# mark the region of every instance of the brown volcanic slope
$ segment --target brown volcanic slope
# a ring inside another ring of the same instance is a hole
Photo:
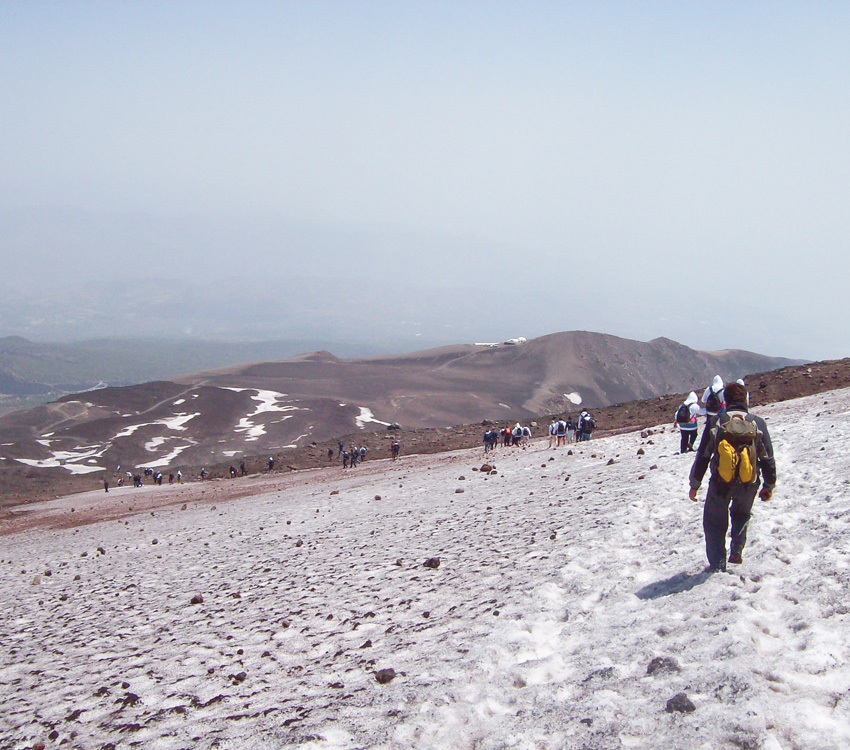
[[[211,385],[232,385],[280,391],[301,399],[326,398],[369,407],[378,419],[407,426],[441,426],[509,415],[520,418],[574,408],[565,394],[579,392],[583,406],[594,407],[706,385],[718,373],[727,379],[792,364],[792,360],[768,357],[743,351],[699,352],[662,337],[647,343],[587,332],[571,332],[548,335],[514,346],[487,347],[460,345],[395,356],[340,360],[323,351],[283,361],[231,367],[205,373],[202,381]],[[197,382],[198,376],[190,376],[183,383]]]
[[[789,361],[744,352],[698,352],[664,338],[645,343],[599,334],[576,332],[549,335],[515,346],[486,347],[462,345],[391,357],[341,360],[323,351],[282,361],[237,366],[166,381],[92,391],[0,418],[0,491],[20,503],[53,492],[58,485],[90,486],[108,472],[152,465],[167,474],[170,469],[237,464],[242,456],[259,457],[249,462],[256,469],[270,453],[288,465],[304,452],[316,460],[314,443],[322,443],[321,455],[337,436],[355,434],[354,440],[382,452],[387,435],[383,425],[359,421],[365,407],[384,423],[400,422],[408,449],[421,441],[423,451],[453,446],[462,435],[477,433],[479,428],[439,430],[453,438],[447,442],[413,439],[425,429],[492,420],[528,420],[539,414],[578,411],[565,394],[580,393],[583,406],[591,408],[705,386],[717,372],[727,380],[781,366]]]

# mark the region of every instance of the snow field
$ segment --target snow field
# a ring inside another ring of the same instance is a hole
[[[550,451],[541,440],[526,450],[500,449],[487,457],[499,474],[473,472],[484,460],[480,450],[365,464],[364,471],[326,470],[306,487],[218,504],[197,503],[65,531],[34,531],[0,538],[0,575],[6,604],[0,626],[1,745],[12,748],[66,739],[71,747],[220,748],[669,748],[844,748],[850,745],[849,572],[850,392],[845,390],[763,408],[777,453],[779,484],[771,503],[756,502],[743,564],[713,577],[705,572],[700,505],[686,499],[691,456],[679,456],[677,433],[658,427],[647,439],[634,432]],[[693,713],[666,712],[667,700],[683,691],[693,701]],[[378,684],[373,672],[388,667],[398,674],[389,684]],[[428,557],[440,557],[439,569],[422,567]],[[667,660],[648,674],[657,656]]]

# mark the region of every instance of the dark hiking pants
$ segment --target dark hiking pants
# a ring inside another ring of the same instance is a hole
[[[725,485],[721,480],[712,478],[709,484],[704,509],[703,523],[706,547],[706,553],[710,567],[717,569],[725,569],[727,559],[726,546],[726,534],[731,516],[731,535],[730,552],[741,554],[747,542],[747,529],[752,507],[758,488],[757,484],[744,485],[740,484]]]
[[[680,429],[681,438],[680,447],[680,453],[685,453],[693,450],[697,435],[697,431],[696,427],[693,429]]]

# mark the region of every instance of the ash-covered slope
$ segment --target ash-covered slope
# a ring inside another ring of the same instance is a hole
[[[121,388],[105,388],[0,418],[1,465],[28,465],[35,470],[60,468],[75,474],[148,466],[166,471],[181,466],[198,467],[251,455],[275,454],[314,442],[399,422],[404,429],[478,422],[484,419],[525,419],[537,415],[648,397],[705,386],[717,372],[727,379],[784,366],[790,361],[743,352],[701,353],[662,338],[646,343],[586,332],[553,334],[518,345],[484,346],[458,345],[404,355],[343,360],[323,351],[279,361],[234,366],[180,378]]]
[[[743,564],[715,576],[705,573],[700,505],[686,499],[690,455],[679,455],[676,431],[652,425],[652,435],[630,432],[552,451],[539,440],[526,450],[503,448],[487,457],[498,470],[481,473],[481,449],[372,462],[351,473],[338,467],[261,478],[89,493],[27,509],[17,516],[29,530],[4,536],[1,574],[6,616],[0,620],[0,747],[21,750],[35,746],[187,748],[479,748],[714,749],[845,748],[850,746],[850,618],[846,596],[850,558],[850,496],[839,489],[850,471],[850,392],[846,389],[763,407],[776,450],[779,483],[772,501],[755,507]],[[231,500],[238,486],[254,486],[255,496]],[[76,525],[109,504],[99,523]],[[391,668],[395,679],[379,683],[375,673]],[[40,514],[48,529],[27,523]],[[439,567],[422,566],[436,556]]]

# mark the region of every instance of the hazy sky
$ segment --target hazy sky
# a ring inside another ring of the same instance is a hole
[[[7,208],[71,209],[112,217],[145,215],[153,221],[278,221],[316,228],[317,236],[369,235],[418,238],[408,247],[396,239],[398,264],[411,252],[436,269],[467,252],[467,269],[499,264],[491,292],[500,297],[513,283],[527,295],[552,299],[528,328],[503,335],[536,335],[579,326],[643,339],[665,334],[697,348],[741,346],[770,354],[816,358],[849,356],[848,251],[850,225],[850,4],[835,2],[291,2],[78,2],[0,2],[0,199]],[[261,263],[272,251],[248,242],[238,250],[243,261]],[[107,242],[93,249],[110,254]]]

